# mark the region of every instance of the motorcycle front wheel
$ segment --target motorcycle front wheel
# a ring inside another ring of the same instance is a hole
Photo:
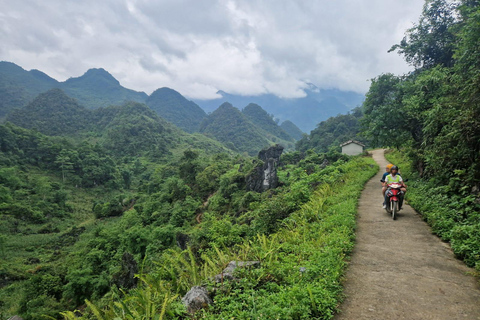
[[[392,206],[391,215],[392,213],[392,219],[395,220],[396,220],[397,215],[398,211],[398,203],[397,201],[393,201]]]

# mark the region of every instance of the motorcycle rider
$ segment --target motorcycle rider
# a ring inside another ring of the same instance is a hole
[[[385,197],[385,190],[386,192],[385,184],[385,180],[386,176],[390,174],[391,166],[392,168],[393,164],[387,164],[386,166],[386,170],[382,177],[382,179],[380,181],[382,185],[382,193],[384,199]],[[386,205],[385,204],[385,200],[383,203],[383,207],[385,210]]]
[[[390,170],[390,174],[385,177],[385,181],[382,190],[385,196],[385,193],[387,189],[389,184],[394,183],[398,183],[402,185],[400,189],[403,193],[401,197],[400,206],[399,210],[400,209],[401,209],[403,202],[403,195],[405,194],[406,190],[406,186],[402,178],[398,173],[398,167],[394,165],[395,166],[392,166]],[[387,199],[385,198],[385,205],[387,202]]]

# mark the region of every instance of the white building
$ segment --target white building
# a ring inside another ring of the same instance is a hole
[[[342,153],[348,155],[357,155],[362,153],[365,146],[365,145],[357,141],[353,140],[350,140],[340,145],[342,148]]]

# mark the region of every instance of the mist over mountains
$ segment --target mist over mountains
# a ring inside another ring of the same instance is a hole
[[[320,89],[311,83],[305,91],[306,96],[302,98],[286,99],[270,94],[255,96],[247,96],[235,95],[220,91],[222,98],[210,100],[198,100],[190,101],[174,90],[167,88],[162,88],[154,92],[149,96],[145,93],[132,90],[124,87],[107,71],[101,68],[88,70],[84,75],[60,82],[37,70],[27,71],[14,63],[2,61],[0,65],[0,119],[13,109],[25,106],[41,93],[45,92],[53,88],[60,88],[69,96],[76,99],[80,105],[93,109],[113,105],[119,105],[131,101],[145,103],[167,120],[172,122],[184,130],[188,132],[196,131],[206,114],[215,111],[223,102],[228,102],[238,109],[243,109],[251,103],[257,104],[274,117],[279,124],[287,120],[291,121],[304,132],[308,132],[314,129],[318,123],[340,113],[346,113],[363,102],[364,96],[354,92],[350,92],[333,89]],[[176,123],[172,120],[182,111],[189,111],[189,118],[181,123]],[[169,108],[171,102],[173,107]]]
[[[318,123],[338,114],[344,114],[363,103],[365,96],[351,91],[343,91],[335,89],[321,89],[310,83],[309,87],[305,90],[306,96],[301,98],[281,98],[271,94],[266,94],[255,96],[248,96],[234,95],[221,91],[217,92],[223,97],[212,100],[193,100],[207,112],[211,112],[224,102],[228,102],[237,107],[244,107],[251,103],[259,105],[269,113],[273,114],[280,123],[287,120],[291,121],[299,127],[303,132],[307,133],[314,129]]]

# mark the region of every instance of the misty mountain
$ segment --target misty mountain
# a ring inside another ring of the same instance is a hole
[[[274,115],[281,121],[289,120],[296,124],[302,131],[308,132],[314,129],[318,123],[338,114],[344,114],[362,103],[364,99],[363,95],[354,92],[331,89],[320,89],[311,84],[305,90],[306,96],[301,98],[282,99],[272,94],[265,94],[257,96],[245,96],[229,94],[222,91],[217,92],[223,97],[217,99],[209,100],[194,100],[198,105],[204,109],[207,113],[212,111],[220,104],[227,101],[236,106],[246,106],[251,103],[258,104],[269,113]]]
[[[287,120],[283,122],[282,122],[280,126],[283,130],[296,140],[298,140],[302,139],[303,135],[303,132],[292,122],[288,120]]]
[[[175,90],[166,87],[155,90],[146,100],[146,104],[159,115],[163,118],[169,121],[185,131],[191,133],[198,131],[201,121],[206,117],[206,113],[198,105],[193,102],[188,100]]]

